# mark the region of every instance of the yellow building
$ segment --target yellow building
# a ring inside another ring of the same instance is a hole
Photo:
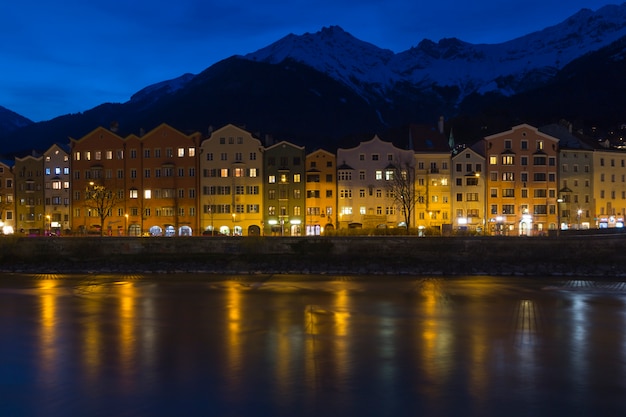
[[[595,211],[596,227],[603,228],[624,227],[624,219],[626,215],[626,155],[623,151],[599,148],[593,152],[593,195],[592,199]]]
[[[210,137],[202,142],[200,159],[201,181],[201,191],[200,200],[202,229],[205,233],[238,236],[259,236],[263,228],[263,147],[260,141],[250,133],[231,124],[229,124],[211,133]]]
[[[306,235],[319,235],[323,234],[325,230],[330,230],[334,229],[337,223],[336,218],[337,209],[336,208],[337,195],[336,178],[336,156],[329,152],[321,149],[310,153],[306,157]]]
[[[443,132],[442,119],[437,129],[426,125],[411,125],[409,133],[415,155],[415,182],[416,202],[415,209],[416,219],[415,223],[420,232],[436,234],[446,234],[452,231],[453,220],[451,214],[452,207],[450,199],[451,189],[451,174],[450,170],[451,158],[451,145]]]

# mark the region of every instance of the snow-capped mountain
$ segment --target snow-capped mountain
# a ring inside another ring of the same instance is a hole
[[[619,5],[608,5],[594,12],[588,9],[584,9],[557,25],[499,44],[470,44],[454,38],[443,39],[436,43],[427,39],[407,51],[396,53],[357,39],[337,26],[323,28],[320,32],[298,36],[291,34],[272,44],[255,52],[244,55],[245,59],[275,64],[291,59],[305,64],[338,80],[368,98],[377,93],[384,93],[393,89],[398,83],[407,83],[424,88],[434,85],[458,87],[458,101],[474,92],[483,93],[496,91],[504,95],[511,95],[535,86],[556,74],[559,69],[578,57],[607,45],[626,35],[626,3]]]
[[[472,141],[489,132],[495,133],[518,123],[541,125],[565,119],[582,126],[600,126],[609,130],[626,122],[626,9],[625,3],[618,6],[606,6],[594,12],[584,9],[557,25],[499,44],[472,44],[452,38],[437,41],[423,40],[409,50],[397,53],[358,39],[336,26],[327,27],[316,33],[288,36],[256,52],[231,57],[212,65],[197,75],[189,74],[145,87],[125,103],[106,103],[79,114],[61,116],[49,121],[19,127],[15,114],[0,112],[0,143],[4,152],[21,150],[27,147],[46,149],[51,143],[66,141],[68,137],[79,138],[99,126],[118,125],[120,135],[147,131],[164,122],[180,130],[205,132],[228,123],[243,125],[252,132],[263,133],[309,147],[355,146],[355,142],[379,134],[387,140],[407,140],[403,128],[412,123],[435,124],[442,114],[459,141]],[[10,119],[6,129],[2,119]]]

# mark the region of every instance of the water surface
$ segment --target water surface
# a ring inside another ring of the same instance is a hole
[[[626,415],[626,282],[577,279],[530,279],[507,277],[404,277],[218,276],[182,275],[160,276],[90,274],[82,276],[50,275],[7,275],[0,277],[0,416],[409,416],[551,416]]]

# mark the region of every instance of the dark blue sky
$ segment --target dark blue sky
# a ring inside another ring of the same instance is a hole
[[[455,37],[470,43],[499,43],[557,24],[583,8],[595,10],[607,4],[618,4],[609,0],[481,0],[469,1],[447,0],[428,1],[414,0],[271,0],[267,1],[161,0],[67,0],[60,2],[45,0],[23,0],[4,3],[0,9],[0,75],[0,105],[36,121],[46,120],[64,114],[84,111],[104,102],[125,102],[137,91],[150,84],[177,77],[187,72],[198,73],[218,61],[233,55],[252,52],[273,42],[290,33],[318,32],[323,26],[338,25],[359,39],[396,52],[407,50],[425,38],[437,41],[445,37]]]

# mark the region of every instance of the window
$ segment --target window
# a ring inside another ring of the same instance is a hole
[[[132,199],[137,199],[138,197],[138,190],[136,189],[130,189],[129,192],[130,190],[129,198]]]
[[[503,172],[502,176],[502,180],[505,181],[514,181],[514,172]]]
[[[497,156],[490,156],[489,161],[491,166],[492,165],[497,165]]]
[[[509,204],[504,204],[502,207],[502,214],[507,215],[511,215],[515,214],[515,205]]]
[[[177,153],[178,157],[184,157],[185,155],[185,148],[181,148],[183,147],[177,149]]]
[[[502,157],[502,164],[505,165],[514,165],[514,156],[510,155],[506,155]]]
[[[515,197],[515,189],[511,188],[506,188],[502,190],[502,196],[505,197],[512,198],[510,197]]]
[[[298,183],[301,182],[301,174],[294,174],[294,175],[293,179],[294,183]]]

